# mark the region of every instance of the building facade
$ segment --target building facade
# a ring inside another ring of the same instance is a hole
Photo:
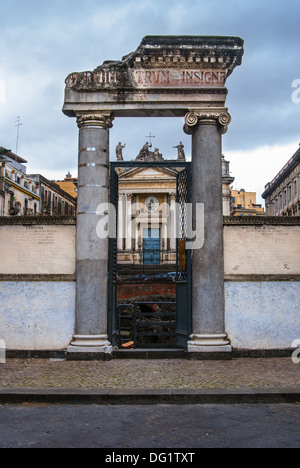
[[[26,175],[26,165],[27,161],[9,150],[2,147],[0,148],[1,162],[1,168],[0,181],[1,191],[0,195],[1,199],[0,210],[0,216],[26,216],[39,214],[41,198],[39,184],[30,176]]]
[[[62,189],[54,182],[49,180],[43,176],[39,174],[30,175],[35,184],[36,183],[39,188],[40,198],[40,204],[39,211],[41,215],[52,216],[72,216],[76,214],[76,200],[69,194]]]
[[[58,215],[63,216],[74,215],[76,212],[76,200],[62,189],[58,185],[39,174],[27,174],[27,170],[25,165],[27,161],[11,151],[0,146],[0,155],[1,159],[0,164],[0,216],[29,216],[46,215],[51,216]]]
[[[265,187],[265,191],[262,195],[266,202],[266,211],[268,216],[300,216],[300,147],[296,152],[271,182],[268,183]]]
[[[231,216],[263,216],[266,214],[261,204],[256,203],[256,192],[247,192],[243,189],[238,190],[231,190],[230,213]]]
[[[70,195],[75,199],[77,198],[77,185],[78,179],[73,177],[71,173],[69,172],[66,176],[64,180],[55,181],[55,182],[62,190]]]
[[[119,168],[119,215],[118,238],[118,262],[122,264],[142,265],[151,265],[176,264],[176,241],[174,236],[170,235],[170,230],[172,226],[172,207],[175,207],[176,197],[177,170],[168,166],[168,160],[165,167],[138,167],[123,169]],[[165,161],[158,149],[151,151],[146,143],[135,160],[141,162],[150,162]]]

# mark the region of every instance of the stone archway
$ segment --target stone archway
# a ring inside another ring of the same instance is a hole
[[[143,39],[137,50],[118,61],[107,61],[92,72],[72,73],[66,79],[65,99],[63,111],[68,117],[76,117],[79,131],[78,215],[77,228],[77,269],[76,332],[68,352],[112,353],[112,345],[108,342],[107,325],[107,310],[108,296],[107,291],[108,239],[97,237],[96,230],[99,220],[98,205],[109,201],[109,130],[115,117],[183,117],[185,121],[184,130],[192,136],[192,174],[193,180],[192,199],[194,207],[198,204],[204,205],[204,246],[193,250],[192,300],[193,330],[188,347],[188,352],[223,351],[231,350],[225,331],[224,308],[224,282],[222,192],[222,134],[226,132],[231,119],[225,104],[228,91],[225,86],[227,78],[242,61],[244,40],[234,37],[170,36],[148,36]]]

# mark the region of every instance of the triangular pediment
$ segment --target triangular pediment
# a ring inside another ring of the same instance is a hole
[[[135,168],[127,172],[120,175],[120,179],[125,180],[136,179],[134,180],[142,179],[140,180],[151,179],[164,179],[168,178],[169,179],[176,178],[176,171],[166,168],[162,168],[149,167],[145,168]]]

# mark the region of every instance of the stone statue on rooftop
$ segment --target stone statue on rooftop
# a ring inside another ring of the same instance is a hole
[[[139,155],[137,156],[136,161],[149,162],[163,161],[164,159],[158,148],[155,148],[155,151],[150,151],[150,148],[152,148],[152,144],[148,145],[150,144],[147,142],[140,151]]]
[[[176,159],[180,160],[185,161],[186,159],[185,155],[184,146],[182,142],[180,142],[180,144],[176,146],[173,147],[178,149],[178,158]]]
[[[124,161],[122,152],[123,150],[126,146],[126,144],[124,145],[123,146],[121,142],[119,142],[116,148],[116,152],[117,160],[120,161]]]

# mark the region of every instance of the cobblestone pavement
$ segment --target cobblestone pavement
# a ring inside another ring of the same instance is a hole
[[[182,359],[166,360],[114,360],[105,362],[99,361],[65,361],[45,359],[8,359],[6,364],[0,364],[0,389],[32,389],[41,388],[74,389],[229,389],[255,388],[260,389],[281,388],[300,389],[300,364],[294,364],[290,358],[260,359],[249,359],[243,358],[230,361],[191,361]]]

